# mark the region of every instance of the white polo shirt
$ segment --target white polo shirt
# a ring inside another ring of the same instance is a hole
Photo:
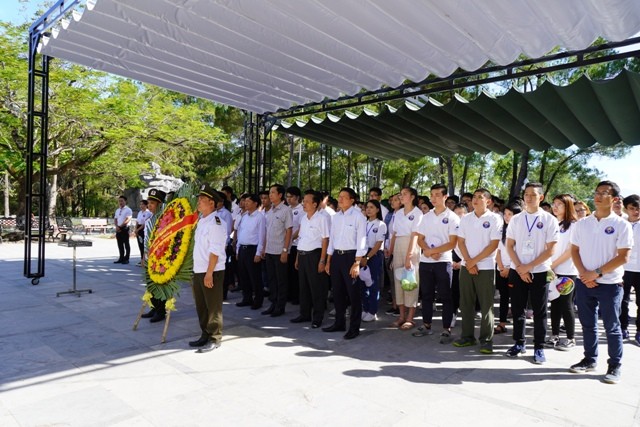
[[[432,248],[442,246],[450,241],[450,236],[457,236],[458,228],[461,219],[453,212],[446,207],[443,212],[437,215],[434,209],[423,215],[422,219],[416,231],[419,235],[419,239],[424,238],[427,245]],[[446,251],[440,254],[440,258],[436,260],[421,253],[420,261],[425,263],[448,262],[452,262],[452,251]]]
[[[525,211],[515,215],[511,220],[507,232],[507,238],[515,241],[514,249],[521,263],[529,263],[539,256],[545,249],[545,244],[553,242],[557,242],[559,228],[557,219],[551,214],[539,208],[535,213],[531,214]],[[534,266],[531,273],[540,273],[550,270],[551,260],[550,258],[541,264]]]
[[[624,271],[640,272],[640,221],[635,223],[630,223],[632,228],[632,232],[634,244],[630,252],[629,257],[629,261],[624,266]]]
[[[580,257],[585,268],[589,271],[599,268],[617,256],[617,249],[633,248],[633,236],[631,223],[612,212],[609,216],[598,221],[594,214],[579,221],[573,226],[577,228],[571,236],[571,244],[578,247]],[[617,284],[622,282],[625,266],[621,266],[611,272],[605,273],[602,277],[597,279],[597,283],[608,284]]]
[[[460,222],[458,230],[458,237],[463,239],[469,256],[473,258],[483,251],[492,241],[500,241],[502,237],[503,220],[501,216],[487,209],[479,218],[474,211],[464,215]],[[491,253],[476,264],[479,270],[495,270],[495,256],[498,248]],[[462,264],[466,265],[463,259]]]
[[[323,211],[317,211],[309,218],[307,214],[303,211],[301,216],[299,237],[297,247],[298,251],[311,251],[321,248],[323,239],[329,237],[331,217]]]
[[[193,253],[193,273],[206,273],[208,267],[210,254],[214,254],[218,256],[217,263],[214,268],[214,271],[220,271],[225,269],[226,254],[225,249],[227,238],[227,226],[224,220],[223,220],[213,212],[205,217],[201,217],[196,225],[195,236],[195,241]]]
[[[558,241],[556,245],[554,255],[550,258],[553,261],[559,258],[566,250],[570,248],[571,242],[570,244],[571,234],[574,232],[576,223],[572,223],[568,230],[561,227],[559,228]],[[569,259],[555,268],[554,273],[561,275],[578,275],[578,271],[570,257]]]
[[[127,219],[132,217],[132,211],[129,207],[125,205],[123,208],[119,208],[116,210],[114,215],[115,225],[118,226],[122,227],[124,223]]]
[[[422,212],[418,207],[414,207],[407,215],[403,209],[398,210],[394,215],[392,235],[394,233],[397,237],[410,236],[413,232],[417,232],[418,227],[423,216]]]
[[[367,251],[366,242],[366,218],[361,214],[360,210],[352,207],[345,212],[340,211],[335,214],[332,219],[329,244],[327,254],[332,256],[335,250],[356,250],[356,256],[359,257],[365,256]]]
[[[366,236],[367,248],[373,248],[377,242],[382,242],[381,246],[378,250],[384,250],[384,242],[387,229],[386,224],[382,221],[378,219],[374,219],[373,221],[367,221],[365,230]]]
[[[503,265],[503,267],[509,269],[511,264],[511,260],[505,245],[502,241],[500,238],[498,248],[500,256],[500,259]]]

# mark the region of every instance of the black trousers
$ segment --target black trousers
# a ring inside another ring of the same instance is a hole
[[[127,226],[120,230],[122,231],[116,232],[116,238],[118,247],[119,255],[119,260],[124,261],[128,261],[130,257],[129,229]]]
[[[335,320],[335,325],[339,327],[346,326],[346,310],[349,300],[351,306],[349,331],[359,331],[361,321],[362,311],[361,294],[362,296],[361,281],[351,278],[350,271],[355,262],[355,251],[342,254],[335,251],[332,257],[330,268],[331,282],[336,313]]]
[[[267,278],[269,286],[269,299],[275,310],[284,311],[287,302],[288,274],[288,263],[283,263],[280,261],[281,255],[266,254],[265,257],[266,262]]]
[[[138,231],[136,237],[141,256],[141,261],[144,257],[144,228],[142,228],[142,229]]]
[[[537,273],[533,274],[533,283],[525,283],[514,269],[510,269],[509,276],[509,283],[513,286],[511,289],[511,299],[513,319],[513,338],[516,343],[524,345],[526,343],[525,332],[526,313],[527,301],[529,300],[534,316],[534,349],[543,349],[546,337],[548,289],[546,280],[547,272]]]
[[[620,322],[622,330],[627,330],[630,322],[629,315],[629,308],[631,301],[631,289],[634,288],[636,293],[635,302],[637,307],[636,314],[636,319],[635,321],[637,332],[640,332],[640,272],[630,271],[625,271],[623,278],[623,296],[621,305]]]
[[[239,282],[242,292],[243,297],[242,301],[248,303],[258,305],[262,305],[263,301],[263,289],[261,277],[261,266],[262,262],[257,263],[253,262],[256,255],[257,245],[240,245],[238,255],[237,267]]]
[[[420,262],[419,268],[420,294],[422,301],[422,311],[423,323],[428,324],[432,324],[433,312],[433,304],[436,290],[442,304],[442,321],[444,330],[450,328],[453,315],[452,292],[451,293],[452,279],[452,264],[449,262],[442,262],[430,263]]]
[[[297,255],[297,246],[292,246],[289,252],[288,261],[288,301],[298,305],[299,301],[299,294],[300,288],[297,284],[299,283],[298,274],[298,270],[295,269],[295,262]]]
[[[315,322],[321,323],[323,319],[328,295],[328,277],[325,272],[318,272],[318,266],[321,255],[321,249],[317,249],[309,252],[298,252],[298,267],[300,313],[301,317],[308,318]]]
[[[508,278],[504,278],[500,276],[500,272],[496,270],[495,274],[495,278],[496,288],[499,292],[500,297],[499,302],[499,322],[506,323],[508,319],[508,313],[510,301],[510,289],[508,285]]]
[[[232,244],[228,244],[225,249],[226,253],[225,270],[225,278],[223,292],[223,297],[226,301],[228,292],[230,285],[235,283],[237,267],[236,253]]]
[[[566,334],[568,339],[573,339],[575,336],[575,317],[573,300],[575,292],[575,287],[570,294],[565,295],[561,295],[550,303],[551,326],[552,334],[557,336],[560,335],[560,322],[563,318],[566,329]],[[575,275],[558,275],[558,277],[568,277],[575,281],[576,277]]]

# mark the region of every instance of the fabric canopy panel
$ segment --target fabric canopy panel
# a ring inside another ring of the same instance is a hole
[[[542,56],[557,46],[572,50],[587,48],[599,35],[611,41],[621,41],[633,36],[640,27],[640,0],[484,0],[348,0],[87,0],[85,10],[73,12],[73,18],[51,31],[52,37],[44,37],[40,49],[42,53],[111,73],[259,113],[272,112],[298,105],[355,94],[362,89],[374,90],[384,86],[396,87],[406,80],[419,82],[431,75],[446,77],[459,68],[472,72],[489,61],[506,66],[522,54],[534,58]]]
[[[584,76],[570,86],[559,87],[547,82],[533,92],[521,93],[514,89],[497,98],[484,94],[470,102],[457,95],[455,100],[443,105],[431,99],[422,108],[408,101],[399,109],[387,106],[379,115],[367,109],[359,115],[347,112],[341,117],[328,114],[325,120],[313,116],[307,123],[298,120],[294,123],[281,122],[277,129],[282,132],[306,138],[380,159],[413,159],[425,156],[445,156],[457,153],[463,154],[495,152],[503,155],[512,149],[521,152],[527,149],[542,150],[549,148],[565,149],[573,145],[583,148],[598,143],[608,146],[623,142],[630,145],[640,145],[640,75],[625,70],[612,80],[592,81]]]

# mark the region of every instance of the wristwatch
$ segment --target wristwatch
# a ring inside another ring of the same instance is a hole
[[[594,271],[597,273],[599,278],[603,276],[602,270],[600,268],[596,268]]]
[[[368,255],[365,255],[365,259],[368,261],[370,258]]]
[[[287,253],[288,251],[288,249],[287,248],[283,248],[282,251],[283,253]]]

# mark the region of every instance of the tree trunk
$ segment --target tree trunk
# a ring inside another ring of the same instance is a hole
[[[408,171],[404,176],[403,178],[401,187],[405,187],[409,185],[410,179],[410,174]]]
[[[486,162],[481,162],[480,169],[477,182],[474,188],[475,189],[482,188],[483,186],[482,184],[484,177]]]
[[[50,175],[49,198],[49,202],[47,214],[49,219],[53,222],[56,215],[56,210],[58,194],[58,174],[54,172]],[[54,160],[54,170],[58,170],[58,159],[57,156]]]
[[[10,189],[9,172],[5,170],[4,179],[4,216],[9,218],[10,214]]]
[[[515,151],[513,151],[512,168],[512,173],[510,190],[509,195],[509,200],[513,199],[516,195],[517,191],[518,167],[518,153]]]
[[[547,161],[548,154],[548,150],[544,150],[541,158],[540,165],[539,181],[543,186],[543,188],[546,188],[545,181],[545,176]]]
[[[528,172],[528,162],[530,154],[528,149],[522,155],[520,162],[520,168],[515,188],[516,193],[514,195],[520,195],[522,191],[522,187],[527,176]]]
[[[290,187],[292,184],[293,163],[294,149],[294,138],[292,134],[288,135],[289,143],[289,161],[287,179],[287,187]]]
[[[455,194],[454,174],[453,167],[453,158],[449,157],[446,162],[447,171],[448,189],[448,194],[452,195]]]
[[[441,184],[444,184],[445,182],[445,163],[446,163],[445,159],[441,156],[440,158],[439,156],[439,168],[440,178],[439,180]]]
[[[466,184],[468,172],[470,161],[470,156],[465,156],[464,161],[464,165],[462,174],[461,179],[460,192],[459,190],[460,195],[464,194],[466,191]]]
[[[351,153],[349,150],[347,153],[347,161],[348,159],[347,168],[346,183],[347,187],[350,187],[351,181],[351,170],[352,166],[351,161]]]

